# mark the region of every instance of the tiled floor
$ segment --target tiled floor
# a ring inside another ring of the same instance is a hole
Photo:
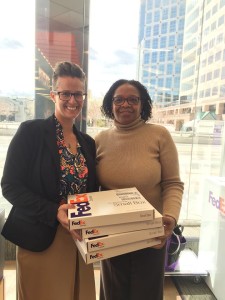
[[[4,276],[5,296],[5,300],[16,300],[16,276],[15,265],[15,261],[8,261],[5,263]],[[181,300],[176,289],[173,284],[169,277],[165,277],[165,291],[164,300]],[[99,287],[99,278],[100,274],[99,270],[95,270],[96,291],[96,299],[99,299],[99,293],[98,295]]]

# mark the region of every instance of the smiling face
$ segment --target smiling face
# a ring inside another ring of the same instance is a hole
[[[58,94],[53,92],[51,92],[51,98],[55,104],[55,114],[56,118],[60,121],[60,123],[71,121],[71,122],[78,116],[82,109],[83,105],[83,101],[79,101],[74,98],[74,96],[71,97],[70,100],[64,101],[60,99]],[[61,91],[67,92],[83,94],[84,92],[84,82],[80,79],[76,77],[71,77],[67,76],[69,77],[60,77],[58,78],[55,91],[58,92],[63,92]]]
[[[130,104],[126,101],[125,100],[123,104],[116,106],[113,101],[112,104],[112,110],[115,120],[121,124],[125,125],[129,124],[135,120],[140,116],[142,107],[141,106],[141,100],[136,104]],[[126,83],[120,86],[116,89],[114,94],[113,97],[116,97],[127,98],[132,96],[137,97],[140,99],[140,94],[137,88],[132,85]]]

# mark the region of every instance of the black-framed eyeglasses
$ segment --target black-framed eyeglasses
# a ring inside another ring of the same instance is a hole
[[[117,96],[112,98],[113,102],[116,106],[120,106],[124,104],[126,100],[128,104],[131,105],[137,105],[139,103],[140,99],[139,97],[135,96],[130,96],[126,98],[121,96]]]
[[[76,92],[73,93],[68,91],[53,91],[54,93],[58,95],[60,100],[65,101],[69,101],[73,95],[75,99],[76,100],[81,102],[84,101],[87,95],[86,93]]]

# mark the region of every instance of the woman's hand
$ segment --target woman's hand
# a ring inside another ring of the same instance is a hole
[[[171,235],[176,224],[176,220],[173,217],[167,215],[163,216],[163,222],[165,234],[163,236],[156,238],[162,242],[158,245],[151,247],[157,249],[161,249],[165,244],[167,240]]]
[[[80,235],[78,230],[70,230],[69,228],[68,213],[68,209],[70,209],[74,208],[74,205],[72,204],[63,204],[58,208],[57,219],[62,226],[67,230],[69,231],[72,236],[73,239],[76,240],[78,239],[80,242],[82,239]]]

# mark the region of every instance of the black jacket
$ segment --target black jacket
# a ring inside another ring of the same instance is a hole
[[[9,146],[1,183],[3,196],[13,205],[2,231],[4,237],[20,247],[33,251],[42,251],[49,247],[54,239],[58,224],[56,217],[60,199],[59,197],[60,177],[60,159],[56,142],[56,134],[54,117],[52,116],[44,120],[32,120],[21,123]],[[74,131],[80,144],[88,166],[89,171],[87,185],[87,192],[97,191],[97,185],[95,167],[95,142],[91,137],[78,131],[74,125]]]

